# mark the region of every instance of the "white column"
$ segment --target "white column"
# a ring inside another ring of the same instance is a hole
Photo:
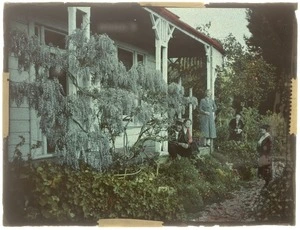
[[[76,29],[76,11],[77,11],[76,7],[68,7],[68,34],[71,35]],[[75,89],[74,85],[73,85],[71,80],[68,77],[67,82],[67,94],[70,95],[75,93]],[[69,59],[69,66],[72,66],[72,60],[70,56]],[[69,49],[72,49],[72,44],[69,44]],[[71,68],[70,71],[71,73]]]
[[[179,80],[178,84],[181,89],[182,89],[182,80],[180,77]],[[181,119],[182,119],[182,112],[180,111],[179,115],[178,113],[178,118]]]
[[[41,37],[40,40],[42,45],[45,45],[45,28],[46,27],[42,26],[40,28],[40,33]]]
[[[81,7],[76,10],[83,12],[82,17],[82,29],[84,30],[84,34],[87,39],[90,39],[90,7]],[[81,82],[81,86],[87,87],[91,86],[91,74],[88,79],[81,79],[80,84]],[[87,72],[89,72],[89,70],[87,67]]]
[[[215,84],[214,86],[215,80],[215,70],[213,54],[213,49],[211,46],[210,53],[210,58],[211,62],[210,60],[211,76],[211,84],[210,82],[211,87],[212,99],[216,98],[215,97]]]
[[[68,7],[68,33],[69,35],[73,33],[76,28],[76,9],[77,11],[76,7]]]
[[[29,36],[34,36],[35,34],[35,26],[34,22],[30,21],[28,26],[28,30]]]
[[[161,70],[161,43],[159,39],[156,39],[155,41],[156,51],[155,53],[156,57],[156,70],[162,71]]]
[[[166,83],[168,83],[168,48],[167,43],[165,47],[162,47],[162,72],[163,78]],[[164,153],[168,153],[168,141],[164,141],[163,143],[162,141],[162,150]],[[168,135],[166,131],[165,130],[162,134],[167,136]]]
[[[168,47],[166,46],[167,47],[162,47],[162,70],[163,78],[167,84],[168,82]]]
[[[192,103],[189,103],[189,118],[192,122],[193,121],[192,117],[193,118],[192,114],[193,112],[193,107]],[[193,92],[191,87],[189,90],[189,95],[190,101],[193,95]],[[192,123],[190,128],[191,132],[191,136],[192,134]]]
[[[211,76],[212,72],[211,63],[212,59],[211,61],[211,47],[206,45],[205,44],[205,48],[207,60],[206,66],[207,64],[207,84],[206,88],[209,89],[211,89]]]
[[[156,70],[161,71],[162,73],[163,78],[167,84],[168,80],[168,42],[171,37],[173,32],[175,28],[172,26],[164,19],[159,16],[155,15],[151,13],[150,17],[153,27],[155,34],[155,43],[156,49],[155,53],[156,57]],[[168,143],[169,142],[165,141],[160,144],[158,147],[156,142],[155,150],[157,151],[157,150],[161,152],[161,154],[167,154],[168,150]],[[167,133],[162,132],[162,135],[167,135]]]

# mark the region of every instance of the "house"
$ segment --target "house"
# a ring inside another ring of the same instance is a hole
[[[63,49],[66,35],[70,34],[77,28],[85,28],[87,38],[92,33],[100,34],[105,33],[114,40],[118,50],[118,57],[128,69],[141,61],[146,67],[161,71],[166,82],[168,81],[168,60],[182,57],[197,58],[197,64],[203,66],[203,70],[206,76],[205,86],[211,89],[214,95],[214,83],[216,76],[216,66],[222,66],[224,49],[217,41],[206,36],[180,20],[178,16],[162,7],[148,7],[142,6],[137,3],[89,3],[85,4],[81,3],[32,3],[16,4],[10,3],[4,5],[5,41],[7,45],[8,33],[15,28],[21,29],[30,35],[36,35],[45,44],[52,44]],[[8,159],[12,159],[16,146],[20,141],[19,135],[25,137],[25,142],[21,147],[21,152],[30,153],[33,159],[38,159],[52,156],[53,152],[47,147],[47,138],[42,135],[36,113],[24,102],[20,107],[12,102],[9,106],[9,115],[7,145]],[[4,52],[4,76],[9,76],[10,81],[34,81],[34,73],[24,71],[20,73],[18,69],[18,60],[9,53],[6,44]],[[133,124],[128,127],[128,135],[133,141],[136,137],[140,127]],[[73,89],[71,84],[65,81],[67,92],[71,93]],[[122,136],[116,140],[116,147],[122,147]],[[38,140],[42,145],[38,148],[31,148]]]

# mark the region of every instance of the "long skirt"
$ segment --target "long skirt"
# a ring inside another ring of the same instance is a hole
[[[216,138],[216,130],[214,118],[213,114],[212,113],[209,115],[201,115],[200,120],[200,131],[203,136],[203,137],[208,138]]]
[[[272,179],[272,168],[271,164],[269,165],[267,165],[258,167],[258,177],[263,179],[263,181],[264,179],[267,185]]]

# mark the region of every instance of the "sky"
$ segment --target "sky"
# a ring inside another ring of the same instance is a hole
[[[194,8],[169,8],[167,9],[179,16],[181,21],[185,22],[195,28],[199,26],[202,26],[210,22],[211,22],[211,26],[208,30],[211,37],[221,40],[228,36],[231,32],[242,45],[246,45],[245,44],[243,37],[245,34],[248,38],[251,35],[247,27],[248,22],[246,19],[246,9],[230,8]]]

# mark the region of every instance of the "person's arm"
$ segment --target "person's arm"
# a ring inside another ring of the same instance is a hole
[[[185,137],[185,134],[183,130],[181,130],[178,136],[178,145],[182,147],[187,149],[188,147],[189,149],[189,143],[188,145],[187,141]]]
[[[200,107],[200,114],[206,115],[210,115],[208,114],[210,113],[204,110],[204,106],[205,102],[204,99],[201,99],[199,109]]]
[[[272,146],[272,141],[270,137],[268,137],[265,141],[265,143],[263,143],[263,148],[262,146],[263,152],[263,154],[268,155],[270,155]]]
[[[237,133],[240,134],[243,132],[244,125],[242,121],[240,119],[239,121],[239,125],[238,123],[239,129],[238,127]]]
[[[213,101],[213,112],[216,112],[217,108],[215,101],[214,99]]]
[[[189,144],[185,143],[179,143],[177,144],[186,149],[190,148],[189,147]]]

